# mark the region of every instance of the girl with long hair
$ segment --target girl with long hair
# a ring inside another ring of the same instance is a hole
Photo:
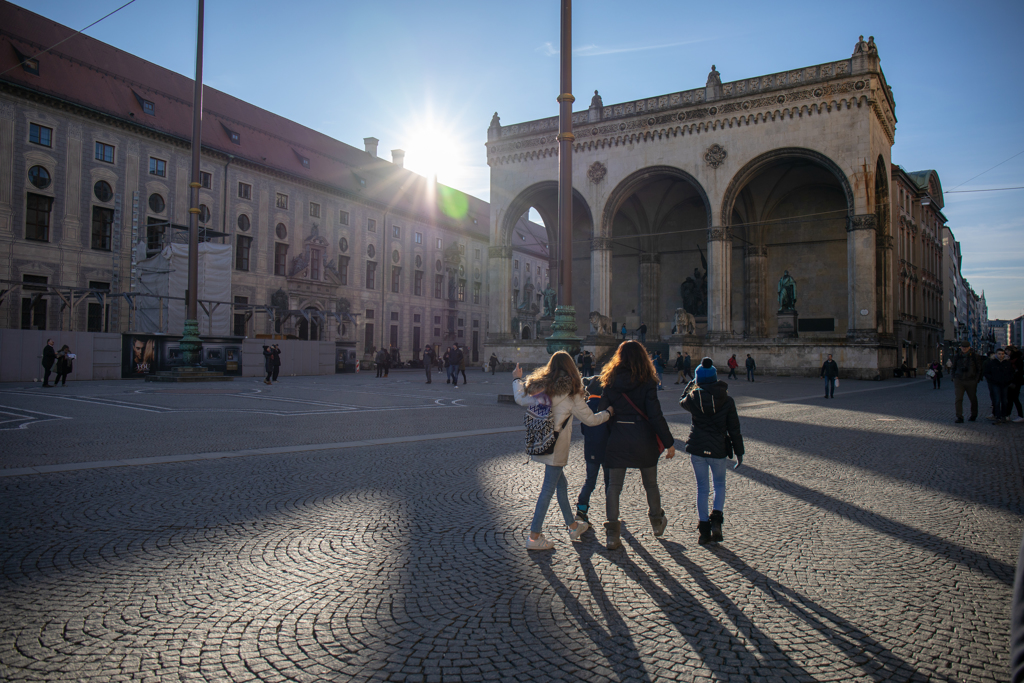
[[[659,380],[653,364],[643,345],[631,340],[621,344],[610,362],[605,365],[600,377],[601,384],[604,388],[599,408],[613,410],[615,416],[610,425],[605,461],[609,474],[609,481],[606,487],[606,524],[607,548],[612,551],[621,547],[619,511],[619,501],[627,468],[639,468],[649,507],[648,515],[655,536],[662,536],[667,524],[657,481],[657,463],[663,448],[667,449],[666,459],[675,457],[674,440],[663,415],[658,397]]]
[[[577,541],[589,526],[588,522],[575,520],[568,498],[568,483],[562,470],[567,463],[574,416],[591,427],[607,422],[611,415],[610,411],[593,412],[586,404],[586,396],[581,377],[571,356],[566,351],[558,351],[551,356],[547,365],[536,370],[523,380],[523,371],[518,364],[513,372],[513,388],[516,402],[523,407],[549,405],[557,436],[552,454],[531,456],[532,460],[545,465],[544,479],[536,506],[526,546],[528,550],[547,550],[554,547],[554,543],[543,535],[542,528],[552,495],[556,494],[559,506],[572,541]]]

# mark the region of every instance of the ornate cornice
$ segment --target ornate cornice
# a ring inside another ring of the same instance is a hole
[[[713,226],[708,229],[708,241],[731,241],[732,236],[728,226]]]
[[[511,259],[512,257],[513,251],[511,246],[488,246],[488,259]]]
[[[614,241],[612,238],[604,237],[594,237],[591,242],[591,246],[592,250],[611,250],[614,245]]]
[[[851,232],[861,230],[876,230],[877,221],[874,214],[862,214],[848,217],[847,226],[847,232]]]
[[[767,257],[768,253],[768,247],[765,245],[749,245],[745,247],[744,252],[746,257]]]

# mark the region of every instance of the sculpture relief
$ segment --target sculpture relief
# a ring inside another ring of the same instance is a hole
[[[716,169],[722,165],[727,156],[727,151],[717,143],[712,145],[705,151],[704,158],[705,162],[711,167]]]
[[[779,312],[790,311],[794,311],[797,299],[796,286],[795,280],[789,274],[786,269],[783,276],[779,280],[777,289],[778,293],[779,308]]]
[[[607,168],[601,161],[595,161],[588,167],[587,176],[592,183],[597,184],[603,180],[607,173]]]

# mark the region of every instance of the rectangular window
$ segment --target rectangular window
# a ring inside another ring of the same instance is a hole
[[[441,322],[441,316],[434,316],[434,324],[439,325]]]
[[[310,250],[310,278],[313,280],[321,280],[321,256],[319,250]]]
[[[92,225],[91,248],[106,251],[111,251],[111,239],[113,218],[114,214],[113,210],[101,207],[94,206],[92,212]]]
[[[87,309],[87,331],[92,332],[105,332],[109,331],[109,303],[103,302],[107,305],[102,305],[99,303],[89,303]],[[107,282],[88,281],[89,288],[95,290],[109,291],[111,285]]]
[[[251,200],[252,185],[240,182],[238,184],[238,197],[244,199]]]
[[[309,214],[311,217],[320,218],[321,216],[321,207],[319,203],[310,202],[309,209]]]
[[[52,147],[52,129],[47,127],[32,123],[30,125],[30,134],[29,141],[32,143],[47,147]]]
[[[473,304],[481,304],[481,283],[474,283],[473,288]]]
[[[252,237],[236,235],[236,252],[235,269],[241,271],[249,271],[250,252]]]
[[[369,319],[374,319],[375,317],[375,313],[374,309],[366,309],[364,318]]]
[[[152,252],[159,251],[163,245],[163,240],[166,229],[166,221],[159,218],[149,217],[147,220],[147,252]]]
[[[40,241],[49,241],[49,235],[50,217],[53,201],[52,197],[28,193],[27,198],[26,225],[25,239]]]
[[[43,296],[36,299],[31,295],[22,299],[21,329],[33,329],[46,330],[47,299]],[[35,291],[44,292],[46,288],[32,285],[46,285],[48,281],[47,276],[23,275],[23,292],[28,294]]]
[[[372,353],[374,349],[374,325],[368,322],[365,326],[364,349],[364,353]]]
[[[286,210],[288,209],[288,196],[284,194],[280,193],[276,193],[276,208]]]
[[[283,243],[275,243],[274,268],[274,274],[277,276],[286,276],[286,268],[288,245]]]
[[[423,296],[423,271],[414,271],[414,295],[419,296]]]
[[[341,285],[348,285],[349,257],[341,256],[339,258],[339,274],[341,282]]]
[[[441,299],[443,298],[444,275],[435,275],[434,290],[434,298]]]
[[[464,338],[465,334],[464,335],[465,331],[463,329],[459,329],[457,334],[458,338]]]
[[[465,301],[466,297],[466,280],[460,280],[458,287],[458,301]]]
[[[414,235],[414,242],[417,244],[422,244],[422,242],[423,236],[421,232],[415,232]]]
[[[342,210],[339,213],[339,223],[346,226],[349,225],[349,212]]]
[[[200,171],[200,183],[202,188],[211,189],[212,187],[212,175],[209,173]]]
[[[376,223],[375,219],[367,219],[367,228],[368,232],[376,232]]]
[[[247,329],[247,312],[245,308],[248,304],[248,297],[240,296],[234,296],[233,301],[236,307],[233,317],[233,334],[236,336],[246,336]],[[239,309],[239,306],[244,307]]]
[[[391,312],[390,317],[391,321],[398,321],[399,319],[399,313],[397,312]]]
[[[421,322],[421,315],[419,314],[414,314],[414,322],[417,323]]]
[[[434,337],[440,337],[441,335],[441,331],[439,327],[435,327],[434,330]]]
[[[397,239],[401,239],[401,228],[402,227],[393,225],[393,237]]]
[[[394,293],[400,293],[400,281],[401,267],[392,267],[391,290]]]
[[[442,246],[442,239],[437,237],[436,242],[436,248],[440,250],[440,249],[444,248]]]
[[[95,159],[104,162],[113,164],[115,159],[115,147],[101,142],[95,142]]]
[[[472,324],[472,327],[475,328],[479,328],[479,320],[474,320]]]
[[[474,257],[477,261],[481,259],[481,249],[477,248],[475,249],[474,250]]]
[[[366,288],[371,290],[375,288],[375,274],[377,263],[370,261],[366,261]]]
[[[464,319],[462,318],[458,318],[457,323],[459,327],[464,327]]]
[[[151,157],[149,161],[149,174],[152,175],[162,177],[166,177],[166,161]]]
[[[516,259],[514,261],[514,269],[519,269],[519,261],[520,260]]]

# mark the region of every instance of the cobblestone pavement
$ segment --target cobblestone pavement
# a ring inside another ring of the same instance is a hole
[[[843,382],[834,400],[819,399],[820,382],[797,377],[733,383],[748,452],[743,468],[730,473],[724,543],[714,548],[696,545],[693,474],[686,456],[661,463],[660,478],[670,526],[661,541],[651,535],[638,476],[631,472],[623,496],[624,550],[609,553],[593,531],[571,544],[554,503],[545,524],[556,550],[529,554],[523,546],[543,472],[523,462],[520,408],[496,403],[496,394],[509,392],[508,375],[459,387],[424,386],[418,374],[394,373],[388,382],[365,376],[290,378],[273,388],[254,382],[170,389],[132,382],[80,383],[56,390],[0,385],[0,680],[452,681],[505,680],[661,681],[988,681],[1008,679],[1009,600],[1024,521],[1021,492],[1024,424],[952,423],[952,387],[933,392],[928,381]],[[567,472],[573,499],[584,476],[578,435]],[[663,400],[674,432],[682,437],[689,422],[666,390]],[[598,489],[592,515],[603,518],[603,497]],[[42,466],[83,469],[25,474]],[[112,457],[129,466],[103,467]],[[154,455],[183,461],[153,463]]]

